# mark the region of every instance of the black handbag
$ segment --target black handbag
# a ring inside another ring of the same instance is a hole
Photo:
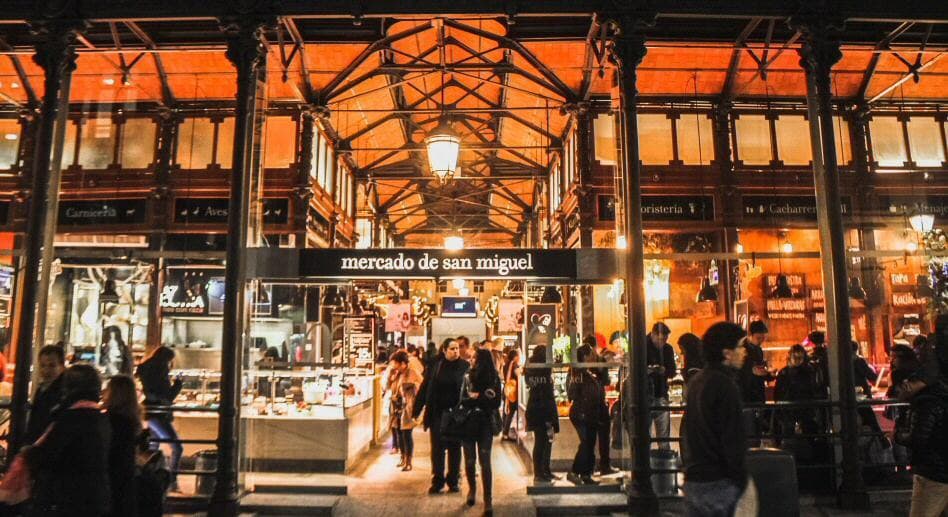
[[[469,428],[473,421],[475,409],[464,405],[461,399],[463,398],[465,379],[461,385],[461,395],[458,404],[444,412],[440,424],[441,436],[445,439],[451,441],[462,441],[469,433]]]

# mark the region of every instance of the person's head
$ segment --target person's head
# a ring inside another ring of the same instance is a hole
[[[61,376],[65,369],[65,352],[63,347],[55,345],[46,345],[40,349],[38,357],[38,375],[41,383],[45,383],[54,381]]]
[[[534,363],[545,363],[547,360],[546,352],[547,354],[547,349],[546,345],[541,344],[534,347],[530,356],[527,362]]]
[[[851,348],[854,356],[858,356],[860,352],[860,347],[859,343],[855,340],[851,340]]]
[[[901,345],[894,345],[890,351],[890,360],[892,368],[898,370],[912,370],[917,368],[919,364],[918,358],[914,350],[909,346],[899,344]]]
[[[103,407],[112,413],[120,414],[132,419],[136,422],[141,422],[141,415],[142,411],[138,400],[138,396],[134,380],[130,376],[124,375],[114,375],[109,381],[102,395],[103,403]]]
[[[170,348],[162,346],[156,350],[152,356],[153,359],[159,362],[167,364],[168,368],[170,369],[175,358],[175,352]],[[267,349],[267,353],[271,353],[269,349]]]
[[[749,326],[748,337],[751,342],[758,346],[762,345],[766,338],[769,331],[767,326],[762,320],[756,320],[751,322]]]
[[[718,322],[707,330],[702,338],[702,349],[705,360],[710,364],[716,364],[728,366],[732,368],[739,368],[743,365],[745,354],[745,348],[740,345],[740,340],[745,334],[742,328],[734,323],[726,322]]]
[[[494,362],[493,355],[490,350],[480,348],[475,351],[473,357],[473,364],[475,383],[479,381],[485,383],[499,376]]]
[[[597,350],[597,343],[596,338],[592,335],[587,335],[582,339],[582,344],[589,347],[593,350]]]
[[[514,348],[508,351],[505,358],[507,365],[515,364],[519,365],[520,353],[518,349]]]
[[[448,340],[444,353],[446,360],[450,361],[454,361],[458,360],[461,356],[460,350],[460,346],[457,340]]]
[[[614,331],[610,336],[609,340],[609,344],[616,346],[619,346],[623,337],[622,332],[618,331]]]
[[[504,338],[500,337],[495,337],[493,340],[493,349],[498,350],[503,350],[505,345],[505,341]]]
[[[794,344],[790,349],[788,353],[788,361],[790,365],[796,367],[801,365],[805,363],[806,359],[806,348],[799,344]]]
[[[63,374],[63,383],[64,399],[70,402],[74,402],[82,400],[96,402],[100,401],[101,391],[101,379],[96,368],[88,364],[76,364],[67,368]]]
[[[399,371],[404,371],[408,368],[409,362],[409,357],[408,353],[404,350],[399,350],[392,355],[391,361],[394,368]]]
[[[440,354],[445,354],[449,345],[454,341],[454,338],[447,338],[442,341],[442,342],[438,350]]]
[[[592,362],[594,359],[594,348],[587,344],[583,344],[577,348],[576,353],[577,362],[581,363],[588,362]]]
[[[120,344],[124,344],[122,338],[121,331],[118,327],[113,325],[105,328],[103,332],[103,343],[108,343],[115,342]]]
[[[460,357],[466,360],[471,360],[470,339],[462,335],[455,339],[459,347]]]
[[[701,341],[699,337],[692,333],[685,333],[679,338],[678,343],[679,348],[686,357],[697,359],[701,349]]]
[[[808,335],[807,340],[815,346],[817,347],[821,347],[825,346],[825,333],[821,331],[813,331]]]
[[[656,322],[653,326],[649,334],[650,342],[657,347],[662,347],[666,344],[671,332],[669,327],[663,322]]]

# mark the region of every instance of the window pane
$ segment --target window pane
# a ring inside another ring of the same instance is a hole
[[[121,163],[124,168],[141,169],[146,168],[153,163],[155,146],[156,126],[153,120],[146,118],[133,118],[125,120],[123,131],[121,155]]]
[[[232,165],[234,136],[235,119],[232,117],[223,119],[219,124],[218,133],[216,162],[224,169],[230,169]]]
[[[638,130],[640,157],[642,163],[648,165],[668,165],[674,157],[674,152],[672,144],[671,121],[665,114],[638,114]]]
[[[286,168],[296,161],[297,122],[290,117],[268,117],[266,121],[266,138],[265,143],[264,166],[268,168]]]
[[[69,120],[66,125],[66,132],[63,151],[62,162],[62,167],[65,168],[74,164],[75,153],[78,128],[73,120]]]
[[[895,117],[890,117],[876,116],[869,122],[874,159],[880,166],[888,166],[903,167],[907,158],[901,122]]]
[[[712,122],[706,114],[682,114],[677,122],[678,136],[679,158],[685,165],[709,165],[714,155]]]
[[[115,127],[110,116],[102,116],[83,120],[79,156],[79,165],[87,169],[106,169],[113,161],[113,155],[115,147]]]
[[[310,161],[309,177],[313,180],[319,182],[319,164],[318,160],[319,146],[319,134],[318,130],[314,130],[313,133],[312,142],[311,146],[313,155]]]
[[[852,155],[849,128],[848,122],[839,117],[833,116],[834,128],[836,138],[837,158],[839,165],[845,165],[852,162]]]
[[[776,122],[776,132],[778,147],[778,159],[782,160],[786,165],[808,165],[812,159],[812,150],[809,137],[809,123],[803,116],[781,115]]]
[[[183,169],[206,169],[212,160],[213,138],[214,124],[207,118],[187,118],[179,125],[176,156],[176,163]]]
[[[945,161],[944,150],[941,138],[941,130],[939,122],[933,117],[912,117],[908,123],[909,141],[911,148],[912,159],[919,166],[933,167],[940,166]]]
[[[604,165],[617,165],[617,153],[615,131],[615,117],[612,115],[600,114],[595,117],[593,130],[594,132],[594,139],[595,159]]]
[[[16,161],[20,138],[20,126],[17,119],[0,119],[0,169],[10,169],[14,165]]]
[[[735,120],[735,126],[737,137],[738,157],[745,165],[768,165],[772,158],[769,121],[762,115],[742,115]]]

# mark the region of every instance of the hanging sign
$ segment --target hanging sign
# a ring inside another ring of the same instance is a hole
[[[643,195],[641,199],[641,212],[643,221],[714,221],[714,196],[678,196],[656,195]]]
[[[498,305],[498,332],[518,332],[522,330],[524,322],[524,302],[520,299],[500,299]]]
[[[767,317],[772,320],[785,320],[806,319],[807,300],[802,298],[773,298],[766,301]]]
[[[921,305],[927,305],[930,299],[926,297],[916,297],[914,293],[910,292],[899,292],[892,294],[892,306],[900,308],[905,307],[911,307],[916,308]]]
[[[374,352],[373,348],[375,339],[374,334],[374,324],[372,317],[359,317],[355,318],[345,318],[346,346],[346,356],[349,366],[355,368],[372,368],[374,360]]]
[[[308,249],[300,250],[300,277],[360,278],[435,278],[448,277],[472,279],[477,278],[537,278],[566,279],[575,278],[577,274],[577,259],[576,250],[508,249],[475,249],[455,251],[435,249]]]
[[[411,325],[411,303],[392,303],[387,306],[387,311],[385,321],[385,332],[407,332]]]
[[[948,196],[930,195],[921,195],[917,196],[894,196],[884,197],[880,200],[880,204],[887,215],[896,216],[902,216],[911,215],[916,212],[933,215],[940,217],[944,217],[948,216]]]
[[[159,304],[162,314],[168,315],[213,316],[223,314],[224,292],[224,269],[204,269],[170,268],[166,271],[164,283],[159,299]]]
[[[742,213],[745,221],[794,221],[817,222],[817,213],[816,198],[812,196],[742,196]],[[850,201],[848,197],[842,197],[842,214],[847,216],[850,212]]]
[[[144,224],[146,217],[147,199],[118,199],[114,200],[88,201],[59,201],[57,224],[61,226],[78,225],[121,225]]]
[[[228,217],[229,198],[177,198],[175,202],[174,223],[185,223],[226,224]],[[264,224],[287,224],[289,217],[289,200],[285,198],[265,198],[262,202],[263,220]]]

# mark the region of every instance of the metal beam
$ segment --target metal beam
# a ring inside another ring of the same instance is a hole
[[[727,100],[733,99],[736,91],[736,82],[741,56],[744,51],[743,46],[746,41],[763,20],[763,18],[758,17],[750,20],[735,41],[722,91],[722,97]]]
[[[855,97],[858,99],[864,99],[879,63],[882,56],[881,52],[876,52],[872,55],[859,88]],[[876,50],[887,50],[893,41],[913,26],[915,22],[903,22],[883,38],[875,47]]]
[[[7,54],[27,97],[27,100],[30,105],[37,105],[39,100],[18,55],[12,54]],[[0,50],[11,52],[14,50],[1,35],[0,38]]]
[[[165,70],[162,59],[157,51],[157,46],[154,41],[136,22],[129,20],[125,20],[124,23],[134,35],[140,39],[151,52],[160,81],[162,94],[163,103],[167,106],[173,106],[176,102],[175,97],[169,83],[167,71]]]
[[[909,72],[897,81],[877,94],[866,102],[872,104],[909,80],[917,76],[918,74],[937,62],[946,54],[944,53],[939,53],[927,62],[919,66],[915,69]]]

